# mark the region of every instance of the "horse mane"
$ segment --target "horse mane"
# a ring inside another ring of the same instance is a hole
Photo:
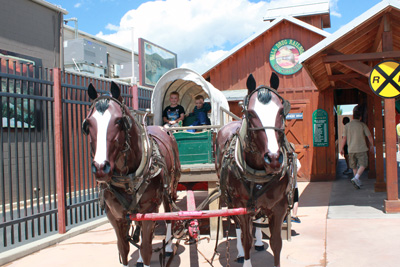
[[[270,90],[269,90],[265,88],[262,88],[258,90],[257,95],[258,100],[263,104],[267,104],[271,99],[272,98]]]
[[[108,109],[109,105],[109,99],[105,98],[103,99],[99,99],[95,104],[95,106],[96,110],[102,114]]]

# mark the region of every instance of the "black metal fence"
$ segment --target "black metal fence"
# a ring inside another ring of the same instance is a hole
[[[138,104],[139,110],[145,111],[147,109],[151,109],[151,99],[153,90],[152,89],[148,89],[140,86],[138,86]]]
[[[90,160],[90,150],[87,138],[81,133],[81,123],[86,116],[90,105],[86,89],[91,82],[100,93],[104,93],[109,90],[110,81],[103,79],[95,79],[70,73],[62,73],[58,81],[54,81],[54,72],[58,69],[51,70],[39,68],[32,65],[0,59],[0,106],[2,113],[0,124],[0,233],[3,244],[1,251],[20,245],[24,241],[43,237],[57,232],[60,226],[58,222],[60,216],[64,216],[66,226],[70,228],[79,223],[93,219],[104,215],[98,204],[98,194],[96,182],[89,168]],[[54,88],[61,88],[62,128],[63,179],[64,197],[64,211],[60,214],[58,203],[56,172],[60,165],[55,159],[55,155],[57,123],[54,113],[55,106],[54,93]],[[119,84],[125,103],[132,108],[132,87],[126,84]],[[151,95],[144,95],[139,91],[139,98],[150,103]],[[139,109],[144,110],[150,106],[143,106],[139,105]]]
[[[4,247],[48,232],[57,230],[56,218],[57,214],[55,188],[54,134],[53,115],[53,91],[52,72],[47,69],[38,68],[32,65],[0,59],[0,70],[1,88],[0,92],[2,117],[0,128],[0,199],[1,217],[0,228]]]

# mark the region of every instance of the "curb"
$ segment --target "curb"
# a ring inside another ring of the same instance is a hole
[[[49,237],[44,238],[39,240],[2,253],[1,252],[0,259],[0,266],[11,262],[41,250],[48,247],[59,243],[65,240],[86,232],[98,227],[104,224],[108,223],[108,218],[104,217],[95,221],[82,225],[75,227],[68,231],[64,234],[55,234]]]

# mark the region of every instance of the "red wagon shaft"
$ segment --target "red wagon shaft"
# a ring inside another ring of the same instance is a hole
[[[194,194],[190,189],[187,193],[187,211],[172,212],[164,213],[153,213],[141,214],[139,213],[127,215],[128,219],[135,221],[141,221],[152,220],[150,221],[159,220],[180,220],[201,219],[205,218],[226,216],[241,215],[248,214],[247,208],[226,209],[218,210],[213,210],[195,211],[196,207],[195,203]]]
[[[178,212],[160,213],[155,213],[141,214],[139,213],[127,215],[129,219],[133,221],[158,220],[179,220],[200,219],[214,217],[228,216],[237,215],[244,215],[248,213],[247,208],[237,208],[235,209],[209,210],[201,211],[182,211]]]

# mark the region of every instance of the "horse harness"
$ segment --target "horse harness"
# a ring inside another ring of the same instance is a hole
[[[262,195],[267,192],[270,187],[276,182],[283,178],[287,173],[289,177],[288,191],[287,195],[290,209],[293,205],[294,190],[297,174],[297,155],[294,151],[294,149],[288,141],[284,132],[285,128],[279,128],[270,126],[253,128],[249,127],[247,115],[247,105],[252,94],[260,89],[266,89],[271,91],[277,95],[283,102],[284,110],[284,117],[290,112],[290,103],[279,95],[276,90],[268,87],[260,87],[245,98],[244,112],[245,116],[240,127],[225,144],[223,165],[221,167],[220,174],[221,184],[220,182],[221,192],[225,192],[225,197],[228,202],[233,202],[227,192],[227,180],[229,173],[233,173],[242,183],[250,198],[246,206],[254,210],[258,198]],[[277,174],[269,174],[264,170],[256,170],[247,165],[243,157],[243,151],[257,153],[254,149],[255,146],[248,136],[250,131],[264,130],[265,129],[272,129],[283,133],[281,152],[283,156],[283,164],[282,171]]]
[[[116,99],[108,95],[104,95],[97,98],[92,104],[90,113],[91,113],[96,102],[102,99],[107,99],[112,100],[118,104],[121,108],[125,132],[125,140],[124,149],[120,151],[118,156],[115,158],[124,157],[124,166],[127,171],[124,173],[114,173],[110,182],[99,184],[100,189],[99,198],[100,206],[103,210],[105,206],[105,199],[104,194],[105,190],[110,191],[117,199],[124,209],[131,213],[137,212],[140,200],[146,190],[151,179],[155,177],[163,171],[166,178],[164,182],[164,191],[167,195],[169,193],[165,190],[169,190],[169,184],[171,180],[166,163],[161,154],[157,141],[162,142],[159,138],[156,142],[155,138],[148,133],[146,123],[146,113],[141,123],[131,119],[125,112],[125,105]],[[131,150],[129,139],[130,139],[129,130],[132,126],[132,122],[136,124],[140,130],[140,135],[142,142],[142,147],[143,151],[141,161],[137,170],[132,173],[128,173],[129,168],[127,165],[127,152]],[[131,202],[128,201],[118,188],[123,190],[127,194],[131,196]],[[88,133],[85,129],[85,120],[83,123],[83,131],[86,135]],[[171,159],[175,161],[175,154],[171,153]],[[171,173],[175,172],[174,168]]]

